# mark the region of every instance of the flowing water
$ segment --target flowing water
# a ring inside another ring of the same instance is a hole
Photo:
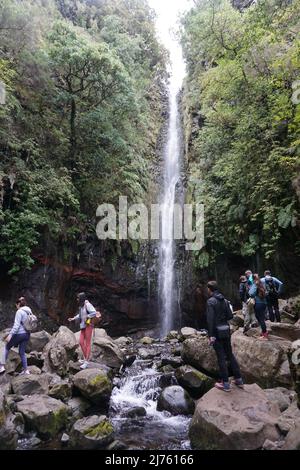
[[[182,450],[189,449],[188,432],[188,427],[190,418],[183,416],[173,416],[169,413],[165,411],[161,412],[157,411],[157,400],[161,391],[161,380],[163,375],[150,366],[148,361],[137,360],[134,364],[125,374],[122,378],[118,387],[114,388],[110,404],[110,412],[111,420],[116,431],[116,437],[130,448],[144,450],[144,449],[157,450]],[[136,407],[143,407],[146,411],[146,415],[133,418],[127,418],[126,412]]]
[[[179,105],[179,95],[185,74],[185,65],[183,60],[181,47],[170,29],[176,22],[176,13],[176,9],[170,10],[167,16],[159,16],[158,25],[163,40],[170,53],[170,79],[168,88],[169,96],[169,115],[167,139],[164,154],[163,191],[161,202],[162,208],[161,214],[162,226],[161,238],[159,251],[160,263],[159,286],[161,333],[163,336],[175,327],[175,321],[179,305],[176,285],[177,283],[175,270],[176,254],[176,243],[174,239],[174,220],[175,206],[178,194],[178,186],[180,182],[181,172],[182,149],[181,140],[182,132]]]

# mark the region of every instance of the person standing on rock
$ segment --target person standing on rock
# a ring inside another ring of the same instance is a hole
[[[209,297],[207,304],[207,318],[208,332],[210,343],[213,347],[216,353],[220,371],[220,376],[222,381],[215,384],[216,388],[229,393],[231,389],[229,381],[229,375],[227,361],[229,362],[234,378],[234,382],[238,387],[243,388],[243,380],[241,374],[239,365],[233,353],[231,343],[230,327],[228,321],[233,318],[233,315],[229,303],[219,291],[216,281],[210,281],[207,286]]]
[[[248,281],[245,275],[240,277],[240,282],[239,289],[240,299],[242,303],[242,311],[244,318],[244,328],[243,333],[246,334],[249,329],[256,323],[256,320],[254,311],[253,307],[249,303],[249,292]]]
[[[260,279],[264,283],[266,291],[266,297],[268,310],[269,314],[269,318],[271,322],[275,322],[281,323],[281,317],[279,309],[279,297],[282,291],[283,284],[280,280],[275,277],[272,277],[270,270],[264,272],[264,278]]]
[[[17,311],[15,317],[14,324],[9,334],[6,338],[7,343],[5,347],[4,361],[6,362],[10,349],[18,346],[19,350],[19,354],[21,358],[22,364],[22,371],[20,375],[29,375],[30,373],[28,369],[26,353],[25,352],[27,344],[30,338],[30,332],[26,330],[25,326],[28,315],[32,315],[32,312],[29,306],[27,306],[26,298],[22,297],[17,300],[16,305]],[[0,373],[5,373],[5,364],[0,364]]]
[[[80,293],[77,297],[77,301],[79,306],[79,310],[77,315],[73,317],[68,319],[69,322],[72,322],[76,320],[80,320],[80,330],[81,330],[79,343],[83,353],[84,359],[80,369],[86,369],[88,366],[88,362],[90,358],[91,352],[92,339],[93,329],[92,319],[96,317],[96,310],[92,304],[87,300],[85,293]]]
[[[262,330],[261,334],[260,339],[264,340],[268,340],[268,335],[267,328],[265,320],[266,311],[267,307],[266,292],[264,283],[261,280],[258,274],[254,274],[254,283],[249,290],[249,294],[252,299],[254,299],[254,308],[256,317]]]

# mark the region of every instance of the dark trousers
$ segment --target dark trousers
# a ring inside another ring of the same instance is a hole
[[[275,320],[279,323],[281,322],[281,318],[279,310],[279,303],[278,298],[272,298],[268,297],[267,299],[267,303],[269,315],[269,318],[271,322],[275,322]]]
[[[27,369],[27,360],[25,350],[30,337],[30,333],[25,333],[23,334],[19,334],[13,335],[11,339],[7,344],[5,350],[5,361],[7,360],[8,354],[11,348],[18,346],[19,348],[19,354],[21,358],[23,370]]]
[[[232,351],[231,340],[230,338],[226,339],[217,339],[213,345],[215,351],[217,356],[220,372],[220,376],[224,383],[229,381],[229,376],[227,362],[228,360],[233,375],[235,379],[241,379],[241,374],[240,369],[237,361]]]
[[[266,333],[267,331],[266,322],[265,324],[265,319],[266,305],[262,303],[256,303],[254,307],[256,317],[262,330],[262,333]]]

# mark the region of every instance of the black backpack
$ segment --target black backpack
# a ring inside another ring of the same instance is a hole
[[[278,295],[278,293],[274,282],[273,279],[270,279],[265,281],[266,289],[266,295],[270,297],[277,297]]]

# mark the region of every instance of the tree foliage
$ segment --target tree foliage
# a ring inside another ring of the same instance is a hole
[[[297,194],[297,176],[299,169],[300,104],[292,98],[300,76],[300,1],[263,0],[242,11],[236,10],[228,0],[198,0],[196,6],[182,19],[182,42],[188,66],[188,75],[185,87],[184,104],[186,138],[189,142],[188,162],[189,166],[189,198],[205,204],[206,218],[206,252],[196,255],[196,263],[200,266],[210,265],[219,254],[228,253],[244,256],[251,256],[259,252],[267,259],[274,256],[281,241],[289,234],[295,242],[299,236],[299,198]]]

